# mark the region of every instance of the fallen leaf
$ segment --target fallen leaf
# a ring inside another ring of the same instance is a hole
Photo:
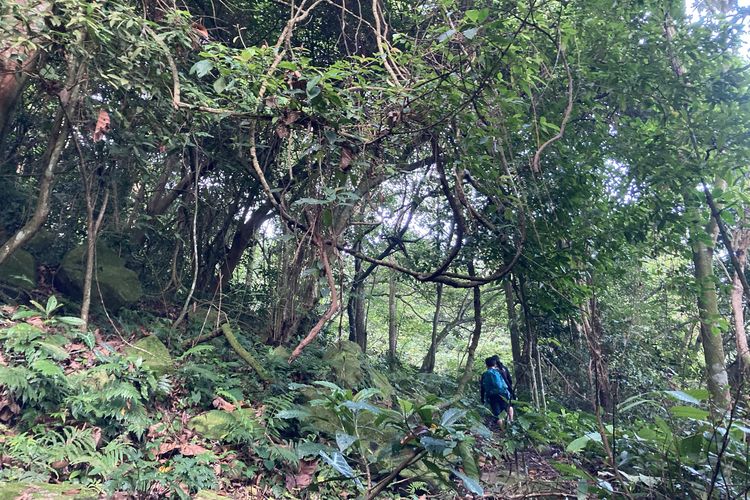
[[[182,455],[187,456],[193,456],[198,455],[209,452],[209,450],[199,445],[193,444],[186,444],[181,446],[180,446],[179,450]]]
[[[97,142],[103,139],[104,135],[109,131],[110,125],[110,118],[108,114],[105,110],[100,110],[95,127],[93,135],[93,141]]]
[[[202,38],[206,40],[210,39],[209,38],[209,34],[206,27],[201,24],[196,22],[192,24],[192,27],[195,32]]]
[[[27,324],[29,324],[38,328],[42,328],[44,325],[44,321],[41,317],[35,316],[36,317],[32,317],[25,320]]]
[[[228,412],[232,412],[237,408],[233,404],[218,396],[211,402],[215,408]]]
[[[285,476],[285,484],[288,490],[300,489],[304,489],[309,486],[312,481],[315,472],[317,468],[318,462],[316,461],[311,462],[301,461],[299,467],[299,471],[293,475],[289,474]]]
[[[164,442],[162,443],[161,443],[156,453],[157,456],[163,455],[170,452],[179,447],[179,443],[169,442]]]

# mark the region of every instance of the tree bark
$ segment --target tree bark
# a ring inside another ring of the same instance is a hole
[[[431,340],[430,347],[423,361],[420,371],[427,373],[433,373],[435,368],[436,358],[436,353],[438,346],[438,331],[442,302],[443,289],[444,283],[437,283],[436,288],[436,304],[432,323]]]
[[[96,240],[106,211],[109,198],[109,191],[106,191],[103,199],[98,217],[94,219],[94,211],[96,199],[92,197],[90,181],[84,181],[88,184],[85,189],[87,220],[87,247],[81,311],[81,320],[83,321],[82,330],[86,331],[88,327],[89,319],[96,252]]]
[[[14,43],[11,34],[22,34],[21,36],[35,37],[37,32],[46,31],[45,16],[50,10],[52,5],[48,2],[40,2],[33,7],[34,15],[24,20],[12,15],[4,15],[0,22],[7,26],[6,30],[0,31],[0,149],[3,144],[11,121],[11,117],[29,79],[29,74],[36,70],[40,65],[44,51],[37,50],[34,45],[28,45],[21,43]],[[28,7],[28,0],[15,0],[15,4],[20,7]]]
[[[747,375],[750,370],[750,353],[744,321],[744,303],[743,299],[744,291],[739,274],[744,272],[746,266],[747,256],[747,250],[750,245],[750,231],[741,228],[736,231],[733,238],[734,244],[734,248],[740,269],[735,271],[733,278],[733,285],[731,295],[731,303],[733,314],[737,355],[741,373]]]
[[[466,385],[472,376],[476,350],[481,335],[482,325],[482,316],[481,293],[480,286],[474,286],[473,292],[474,328],[468,349],[467,355],[467,359],[463,374],[458,384],[457,393],[462,393]],[[473,260],[469,260],[468,271],[469,276],[476,276]]]
[[[240,225],[233,237],[231,246],[228,251],[225,259],[222,263],[218,274],[215,279],[215,283],[223,288],[229,284],[236,268],[247,250],[253,246],[257,234],[262,224],[273,217],[274,213],[272,212],[270,203],[264,203],[255,210],[247,221]]]
[[[391,269],[389,279],[389,299],[388,303],[389,307],[388,336],[388,343],[389,347],[388,354],[388,361],[391,366],[395,366],[397,359],[397,318],[396,295],[396,271],[392,270]]]
[[[715,279],[712,264],[713,249],[708,247],[705,243],[697,239],[694,233],[692,247],[695,280],[699,288],[697,299],[701,335],[707,374],[707,384],[715,407],[713,413],[717,415],[728,409],[730,402],[730,396],[728,386],[728,377],[725,364],[725,357],[720,329],[717,324],[719,313]]]
[[[594,385],[595,409],[602,406],[606,413],[611,415],[613,410],[613,401],[611,393],[611,386],[609,376],[609,370],[606,357],[602,347],[603,328],[601,322],[597,298],[593,295],[584,307],[582,307],[581,316],[582,329],[587,342],[591,363],[592,376],[594,377]]]
[[[59,94],[60,105],[53,122],[46,151],[43,158],[43,169],[35,211],[30,219],[9,239],[0,248],[0,264],[4,263],[14,251],[21,247],[32,238],[45,222],[50,211],[52,187],[55,175],[55,170],[67,142],[70,126],[68,118],[74,115],[74,111],[78,103],[79,91],[79,84],[85,68],[81,61],[75,55],[67,54],[68,62],[68,72],[63,90]],[[77,35],[77,43],[82,43],[86,37],[83,31]]]
[[[516,380],[516,385],[519,386],[519,381],[526,379],[523,375],[523,363],[520,339],[520,333],[519,329],[512,284],[510,277],[506,277],[503,281],[503,285],[504,289],[508,319],[508,326],[510,334],[514,373]]]
[[[365,282],[366,276],[362,271],[362,260],[355,257],[354,262],[354,276],[349,295],[347,305],[347,311],[349,323],[349,340],[358,344],[364,354],[367,348],[367,341],[365,303]]]

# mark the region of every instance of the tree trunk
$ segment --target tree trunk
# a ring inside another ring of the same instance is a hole
[[[714,414],[718,414],[729,408],[730,400],[728,385],[728,377],[725,364],[725,358],[721,333],[717,323],[719,317],[718,302],[715,279],[712,264],[713,249],[708,247],[704,242],[698,240],[693,233],[693,240],[692,247],[695,279],[699,289],[697,300],[700,322],[701,339],[703,347],[707,373],[707,384],[715,407]]]
[[[523,361],[522,356],[519,330],[512,284],[509,276],[503,280],[503,284],[505,296],[508,319],[508,326],[510,334],[514,373],[516,380],[516,385],[519,386],[519,381],[524,379],[523,374]]]
[[[438,346],[438,330],[442,303],[443,287],[443,283],[437,283],[436,288],[436,302],[435,311],[433,316],[430,348],[423,361],[420,371],[427,373],[433,373],[435,368],[436,358],[436,354]]]
[[[3,15],[0,23],[6,27],[0,33],[0,148],[2,148],[11,121],[11,117],[31,74],[40,66],[42,55],[46,51],[40,50],[34,44],[16,44],[12,38],[7,36],[11,32],[38,39],[40,32],[46,31],[45,20],[52,6],[50,2],[40,2],[34,6],[35,16],[24,19],[11,15]],[[28,0],[15,0],[15,4],[20,7],[24,7],[28,5]]]
[[[87,219],[87,246],[86,259],[81,310],[82,330],[86,331],[88,327],[94,272],[96,253],[96,244],[97,236],[99,232],[107,206],[109,197],[109,191],[106,191],[103,199],[98,217],[94,219],[94,211],[96,199],[92,197],[90,181],[84,180],[86,184],[85,191]]]
[[[462,393],[466,385],[472,376],[476,350],[481,335],[482,325],[482,314],[481,295],[480,286],[475,286],[473,290],[474,328],[467,353],[467,359],[463,374],[458,384],[457,393]],[[469,276],[476,276],[473,260],[469,260],[468,271]]]
[[[395,366],[397,358],[397,319],[396,296],[396,271],[391,269],[389,279],[389,299],[388,303],[389,307],[388,336],[388,343],[389,347],[388,354],[388,361],[391,366]]]
[[[253,212],[249,219],[238,228],[233,237],[231,246],[228,251],[225,259],[220,268],[219,273],[215,278],[215,282],[218,290],[219,283],[223,289],[229,284],[236,268],[244,255],[248,249],[253,247],[257,233],[263,223],[270,219],[274,214],[271,209],[270,203],[264,203]]]
[[[602,407],[607,413],[611,415],[613,410],[613,402],[607,360],[602,347],[603,328],[601,322],[597,298],[593,295],[584,307],[582,307],[581,316],[582,329],[587,342],[591,363],[592,374],[594,378],[594,386],[596,407]]]
[[[733,287],[731,293],[731,301],[735,330],[735,336],[737,351],[737,357],[741,373],[746,374],[750,371],[750,350],[748,346],[747,336],[744,323],[744,292],[742,283],[736,270],[733,279]],[[738,272],[744,272],[747,258],[747,250],[750,245],[750,231],[743,229],[738,229],[735,233],[733,238],[734,248],[741,270]]]
[[[43,158],[43,171],[35,210],[31,218],[8,240],[0,248],[0,264],[4,263],[14,251],[21,247],[32,238],[45,222],[50,210],[52,186],[55,175],[55,170],[67,142],[70,125],[67,116],[74,116],[74,110],[78,104],[79,90],[79,83],[85,69],[80,60],[72,54],[68,54],[68,72],[63,91],[59,93],[60,105],[53,122],[46,151]],[[82,43],[85,38],[85,33],[80,32],[77,37],[77,42]]]
[[[365,302],[365,282],[366,276],[362,271],[362,260],[355,257],[354,262],[354,276],[347,303],[347,311],[349,323],[349,340],[358,344],[363,353],[367,351],[367,342]],[[359,242],[356,247],[359,249]]]

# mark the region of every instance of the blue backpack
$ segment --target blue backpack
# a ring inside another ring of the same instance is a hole
[[[506,382],[499,371],[495,369],[489,369],[483,373],[481,383],[485,395],[493,397],[501,396],[507,400],[510,400],[510,392]]]

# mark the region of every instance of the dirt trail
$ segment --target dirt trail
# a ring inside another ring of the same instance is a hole
[[[577,498],[577,483],[563,478],[559,472],[550,465],[548,458],[531,449],[508,455],[504,460],[495,460],[485,463],[481,471],[482,483],[485,487],[485,498],[511,500],[529,498],[548,499]]]

